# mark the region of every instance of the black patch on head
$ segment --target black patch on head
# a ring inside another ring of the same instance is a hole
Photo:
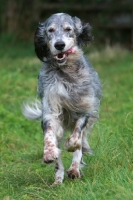
[[[43,59],[44,57],[48,57],[49,53],[50,53],[46,43],[45,27],[45,24],[43,23],[39,23],[39,25],[35,33],[34,39],[35,51],[38,58],[42,61],[44,61]]]
[[[78,39],[78,45],[81,46],[86,46],[89,42],[93,40],[93,37],[91,33],[91,29],[92,29],[89,23],[85,23],[84,25],[83,23],[82,30],[81,34],[79,34]]]
[[[93,37],[91,33],[92,28],[91,27],[89,23],[80,22],[82,21],[78,18],[77,17],[73,17],[73,19],[76,31],[77,37],[77,44],[82,47],[87,45],[89,42],[93,40]]]

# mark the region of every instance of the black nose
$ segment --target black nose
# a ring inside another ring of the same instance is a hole
[[[63,41],[59,41],[55,43],[54,47],[58,50],[63,50],[65,46],[65,43]]]

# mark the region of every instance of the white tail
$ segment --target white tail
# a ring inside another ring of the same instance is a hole
[[[25,103],[23,104],[22,111],[23,115],[27,118],[31,120],[36,120],[42,117],[42,106],[40,101],[38,100],[33,101],[35,102]]]

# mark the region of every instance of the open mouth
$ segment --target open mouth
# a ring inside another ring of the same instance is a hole
[[[74,50],[75,49],[71,48],[70,49],[64,52],[62,52],[58,54],[55,56],[54,57],[57,61],[59,63],[64,63],[66,60],[69,54],[74,52]]]
[[[57,54],[55,57],[55,59],[56,59],[58,63],[62,63],[65,62],[66,58],[67,58],[68,54],[62,52],[62,53]]]

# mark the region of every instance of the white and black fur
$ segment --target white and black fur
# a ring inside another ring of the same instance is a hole
[[[101,91],[101,86],[98,75],[94,70],[92,66],[83,53],[81,49],[83,46],[88,44],[88,42],[92,40],[91,27],[88,23],[82,23],[80,19],[76,17],[71,17],[69,14],[59,13],[53,15],[43,23],[40,23],[35,33],[35,51],[38,57],[43,63],[42,69],[39,74],[38,83],[38,93],[42,102],[36,101],[30,105],[24,103],[23,114],[30,119],[37,119],[42,118],[42,126],[44,134],[44,153],[43,160],[47,163],[56,162],[56,173],[54,185],[62,183],[64,176],[64,169],[61,158],[60,142],[65,131],[67,130],[72,133],[65,143],[65,147],[69,152],[74,152],[71,167],[67,170],[68,177],[72,179],[81,177],[80,164],[84,164],[82,156],[85,152],[91,153],[91,150],[87,140],[87,135],[95,122],[97,122],[100,103]]]

